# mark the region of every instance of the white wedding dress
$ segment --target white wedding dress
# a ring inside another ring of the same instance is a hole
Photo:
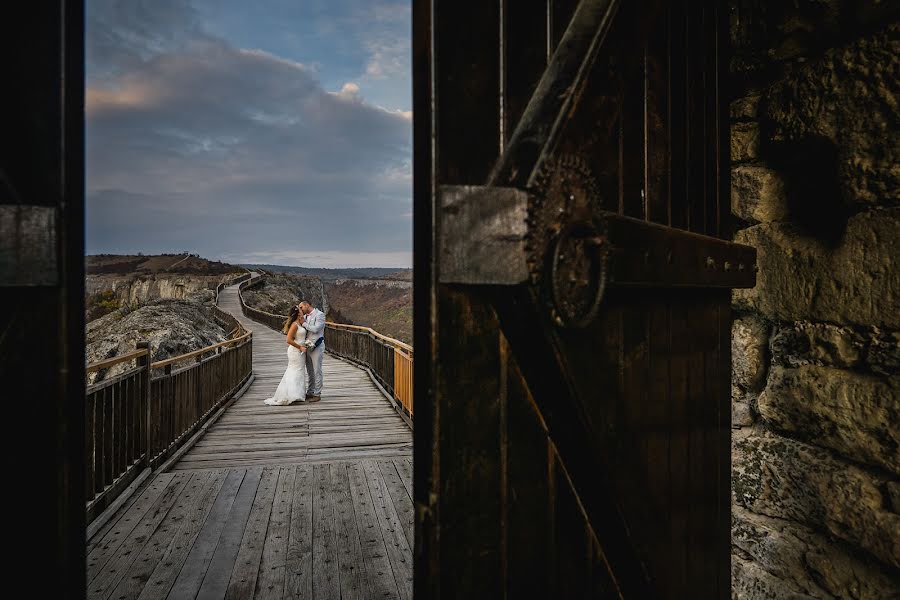
[[[266,405],[287,405],[299,401],[305,401],[307,389],[307,376],[305,354],[295,347],[288,345],[287,350],[288,366],[277,388],[273,397],[263,400]],[[305,339],[307,332],[303,327],[298,327],[293,338],[296,343],[301,344]]]

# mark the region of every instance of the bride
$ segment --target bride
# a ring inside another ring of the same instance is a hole
[[[266,405],[287,405],[297,402],[304,402],[307,390],[305,358],[304,354],[307,350],[305,337],[307,333],[306,329],[301,326],[305,317],[296,304],[291,310],[288,318],[285,323],[288,365],[283,377],[278,386],[273,397],[263,400]]]

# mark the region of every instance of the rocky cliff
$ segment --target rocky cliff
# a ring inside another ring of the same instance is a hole
[[[120,306],[129,306],[134,307],[160,299],[197,299],[205,302],[214,297],[214,290],[219,283],[230,280],[232,276],[215,276],[159,273],[161,274],[137,274],[119,275],[113,274],[87,275],[85,285],[86,297],[101,297],[114,298]]]
[[[230,281],[246,271],[242,268],[201,258],[190,254],[173,255],[132,256],[124,255],[96,255],[86,257],[86,275],[85,288],[87,320],[90,321],[121,307],[134,308],[159,299],[190,299],[208,303],[214,299],[214,291],[219,283]]]
[[[319,277],[311,276],[280,274],[266,274],[262,284],[243,290],[243,297],[248,306],[277,315],[287,315],[293,305],[305,300],[324,312],[328,313],[328,298],[322,281]]]
[[[353,324],[370,327],[383,334],[408,343],[412,343],[412,281],[379,279],[338,279],[325,285],[333,308]]]
[[[216,321],[211,308],[193,300],[158,299],[133,310],[119,309],[88,323],[86,333],[86,348],[87,362],[91,363],[121,355],[135,350],[138,341],[149,341],[152,361],[162,360],[190,352],[226,340],[227,332]],[[128,364],[122,364],[89,375],[88,384],[116,375],[132,367]]]
[[[731,106],[732,209],[739,226],[734,240],[757,247],[759,270],[756,288],[735,291],[733,335],[733,594],[735,598],[900,598],[900,323],[897,249],[900,245],[900,60],[900,25],[896,3],[809,0],[791,3],[753,1],[732,3],[732,73],[736,97]]]

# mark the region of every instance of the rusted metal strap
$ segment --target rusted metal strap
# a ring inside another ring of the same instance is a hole
[[[674,287],[749,288],[755,285],[757,265],[755,248],[607,212],[597,212],[589,225],[595,232],[594,245],[602,254],[606,287]],[[529,282],[527,262],[528,224],[527,220],[528,192],[519,189],[487,186],[442,186],[439,191],[440,203],[438,234],[438,266],[440,282],[476,285],[519,285]]]
[[[756,248],[611,213],[606,213],[600,220],[600,236],[609,249],[607,273],[607,285],[621,287],[694,287],[717,288],[752,288],[756,284]]]

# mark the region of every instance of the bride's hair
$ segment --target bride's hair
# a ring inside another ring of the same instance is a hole
[[[283,325],[283,333],[287,334],[288,331],[291,325],[299,316],[300,311],[298,305],[294,305],[291,310],[287,319]]]

